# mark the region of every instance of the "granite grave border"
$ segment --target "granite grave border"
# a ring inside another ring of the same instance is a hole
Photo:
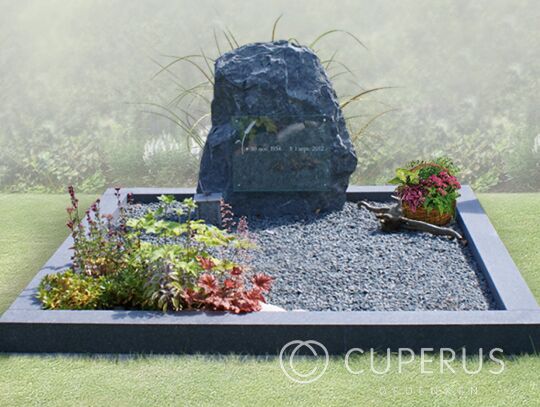
[[[217,312],[194,312],[164,313],[157,311],[57,311],[43,310],[35,297],[37,286],[44,275],[63,270],[69,266],[71,239],[67,239],[0,318],[0,352],[35,353],[134,353],[277,354],[286,343],[293,340],[315,340],[323,343],[331,354],[343,354],[353,347],[365,349],[432,348],[466,349],[473,352],[481,348],[502,348],[506,354],[535,353],[540,349],[540,308],[470,187],[464,186],[457,207],[457,220],[465,234],[472,252],[486,278],[499,309],[487,311],[418,311],[278,312],[262,312],[243,315],[234,315]],[[193,196],[196,190],[189,188],[134,188],[122,190],[124,200],[128,192],[133,194],[135,201],[148,202],[163,194],[173,194],[179,199]],[[379,201],[388,200],[394,187],[368,186],[349,186],[346,199],[353,201],[364,199]],[[108,189],[101,198],[102,213],[116,213],[116,202],[113,189]]]

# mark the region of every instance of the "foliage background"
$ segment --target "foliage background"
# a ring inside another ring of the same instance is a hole
[[[360,48],[349,36],[336,34],[322,39],[317,47],[322,60],[337,52],[337,58],[355,73],[335,76],[334,83],[339,95],[345,98],[363,89],[392,85],[397,88],[375,92],[348,108],[345,115],[362,115],[366,121],[376,113],[391,108],[398,109],[379,118],[356,141],[359,164],[353,183],[382,183],[391,177],[392,168],[409,160],[442,153],[453,156],[463,169],[462,178],[479,190],[510,191],[540,191],[540,38],[538,27],[540,3],[534,0],[443,0],[435,2],[424,0],[389,1],[345,0],[312,3],[306,0],[284,1],[199,0],[195,1],[47,0],[0,1],[0,190],[54,192],[71,183],[86,192],[97,192],[108,185],[139,186],[187,186],[196,183],[199,150],[187,145],[185,132],[164,118],[142,112],[147,109],[141,102],[165,104],[179,92],[170,74],[154,76],[169,55],[216,53],[213,31],[231,30],[240,43],[270,40],[273,21],[283,13],[277,29],[277,38],[295,38],[306,45],[324,31],[337,28],[353,32],[369,49]],[[205,78],[189,64],[176,64],[173,74],[185,84],[195,85]],[[200,106],[186,101],[182,108],[197,116]]]

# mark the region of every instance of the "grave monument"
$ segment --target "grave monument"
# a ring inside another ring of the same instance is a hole
[[[340,209],[344,204],[350,175],[355,170],[357,159],[336,95],[319,59],[310,49],[284,41],[249,44],[224,54],[215,63],[214,98],[212,102],[212,127],[204,147],[197,189],[199,202],[219,196],[232,205],[235,213],[245,215],[264,215],[299,214]]]

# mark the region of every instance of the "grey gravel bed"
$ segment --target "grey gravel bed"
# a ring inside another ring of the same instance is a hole
[[[426,310],[486,310],[496,308],[486,283],[469,250],[455,241],[418,232],[382,233],[374,216],[365,209],[358,209],[355,203],[347,203],[342,211],[332,213],[302,217],[256,218],[248,219],[250,230],[258,246],[257,251],[253,253],[251,266],[258,272],[263,272],[275,277],[272,291],[267,298],[269,303],[291,310],[330,311],[362,310],[371,311]],[[127,212],[132,216],[141,216],[151,205],[133,205]]]

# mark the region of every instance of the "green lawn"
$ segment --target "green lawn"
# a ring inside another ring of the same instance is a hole
[[[500,236],[510,252],[513,258],[538,302],[540,302],[540,194],[482,194],[480,199],[483,206]]]
[[[421,406],[444,405],[540,405],[540,356],[526,356],[507,359],[505,372],[497,376],[487,370],[498,366],[490,363],[477,375],[467,375],[458,361],[452,364],[456,372],[420,374],[420,362],[414,361],[400,375],[394,367],[389,374],[379,376],[368,371],[369,357],[354,358],[354,368],[363,367],[368,372],[355,377],[345,369],[343,357],[333,359],[326,374],[314,384],[301,385],[290,382],[282,373],[276,359],[243,358],[230,356],[220,358],[175,356],[126,358],[10,356],[0,356],[0,406],[55,405],[244,405],[406,405]],[[63,208],[67,205],[67,197],[54,195],[0,195],[0,311],[2,313],[66,236]],[[535,295],[540,300],[540,231],[537,220],[540,216],[540,194],[489,194],[481,196],[481,200],[491,219]],[[467,361],[471,370],[479,363],[474,358]],[[92,197],[84,196],[81,200],[86,206]],[[312,362],[305,361],[303,368],[309,371]],[[395,366],[397,360],[394,356],[390,362]]]

